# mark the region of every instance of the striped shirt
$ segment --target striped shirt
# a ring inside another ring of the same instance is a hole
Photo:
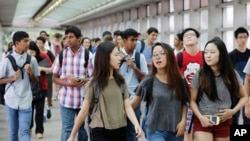
[[[93,56],[91,52],[89,52],[89,60],[87,68],[87,70],[84,68],[85,58],[84,48],[81,46],[75,53],[72,51],[70,47],[64,49],[63,54],[62,65],[60,68],[59,55],[57,57],[52,66],[52,73],[60,76],[60,78],[66,81],[71,81],[67,79],[68,74],[69,75],[73,75],[74,77],[81,78],[87,78],[86,74],[92,74],[93,68],[92,62]],[[60,86],[59,93],[60,100],[60,104],[65,107],[75,109],[80,109],[82,104],[83,94],[83,87],[78,87]]]

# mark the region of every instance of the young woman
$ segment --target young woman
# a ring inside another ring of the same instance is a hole
[[[192,81],[190,90],[191,94],[191,107],[195,115],[194,120],[194,134],[196,141],[229,141],[231,119],[234,114],[243,107],[247,100],[247,95],[239,75],[234,69],[230,60],[227,49],[223,41],[217,37],[216,37],[206,43],[204,50],[204,59],[203,66],[194,76]],[[233,101],[234,97],[238,97],[239,101],[237,104]],[[213,115],[213,119],[211,118]]]
[[[148,102],[148,109],[146,125],[147,127],[146,132],[148,141],[155,141],[153,140],[162,141],[183,141],[186,118],[186,107],[184,97],[185,89],[184,84],[184,80],[181,75],[179,69],[175,60],[175,56],[172,48],[170,45],[162,43],[156,43],[152,48],[152,57],[153,63],[152,72],[149,80],[145,79],[141,82],[136,91],[136,95],[132,102],[132,106],[135,107],[140,103],[142,99]],[[147,81],[150,81],[152,88],[151,92],[147,92]]]
[[[139,124],[136,118],[133,110],[130,103],[129,98],[128,90],[126,88],[123,96],[120,89],[121,85],[125,85],[125,80],[118,72],[121,60],[120,60],[118,48],[111,42],[103,42],[98,46],[95,57],[94,62],[95,67],[92,75],[93,77],[90,82],[87,83],[84,89],[84,98],[82,108],[79,113],[76,120],[72,131],[68,141],[73,141],[77,132],[81,125],[84,121],[93,105],[94,101],[93,85],[97,85],[100,92],[97,109],[89,125],[90,126],[91,134],[92,141],[106,141],[113,140],[126,141],[126,114],[134,125],[138,137],[140,137],[142,132]]]
[[[90,38],[86,37],[84,37],[81,42],[81,44],[82,46],[90,51],[92,50],[92,47]]]
[[[36,127],[35,131],[36,135],[36,138],[40,139],[43,138],[44,129],[43,124],[43,114],[44,110],[45,98],[48,88],[48,83],[46,77],[46,73],[51,73],[50,66],[51,68],[52,63],[50,59],[47,54],[43,53],[41,53],[38,47],[34,41],[31,41],[28,48],[27,53],[30,55],[35,57],[38,63],[39,68],[40,72],[39,82],[36,83],[40,83],[41,87],[41,95],[39,94],[37,94],[41,96],[34,97],[34,93],[33,92],[32,111],[32,116],[30,128],[30,133],[32,130],[33,124],[33,120],[34,110],[35,112],[35,119]],[[34,86],[40,86],[38,85],[40,84],[36,85]]]

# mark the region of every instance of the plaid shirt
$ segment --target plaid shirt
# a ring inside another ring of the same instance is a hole
[[[91,75],[93,70],[93,64],[91,63],[93,58],[93,54],[89,51],[89,60],[87,68],[87,70],[84,68],[85,58],[84,48],[82,46],[74,53],[69,47],[65,49],[64,48],[63,54],[62,67],[60,68],[59,58],[59,54],[57,57],[52,66],[52,73],[60,76],[60,78],[66,81],[70,81],[67,78],[68,75],[72,75],[78,78],[87,78],[86,74],[87,74]],[[59,93],[60,100],[60,104],[65,107],[75,109],[80,109],[82,104],[83,96],[83,87],[78,87],[60,86]]]

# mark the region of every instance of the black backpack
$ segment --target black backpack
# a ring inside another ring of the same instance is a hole
[[[140,54],[141,53],[143,52],[145,47],[145,43],[144,40],[140,40],[141,44]]]
[[[21,67],[16,64],[15,58],[11,55],[6,56],[9,60],[11,63],[13,70],[16,71],[19,69],[21,72],[22,78],[23,80],[24,74],[23,69],[26,64],[30,64],[31,58],[31,56],[27,54],[27,57],[25,63]],[[14,82],[15,81],[11,82],[9,86],[7,87],[6,88],[6,83],[4,84],[0,84],[0,104],[5,105],[4,95],[5,93],[8,89]]]

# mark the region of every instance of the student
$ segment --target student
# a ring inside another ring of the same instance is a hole
[[[244,69],[244,73],[247,75],[245,75],[244,86],[249,97],[250,95],[250,59],[249,59]],[[245,125],[249,125],[249,122],[246,122],[250,120],[250,98],[248,98],[248,100],[245,105],[243,115],[244,113],[243,120],[243,124]]]
[[[147,127],[146,132],[148,141],[183,141],[185,128],[186,118],[186,103],[184,102],[184,98],[185,88],[183,84],[184,81],[178,69],[173,50],[171,46],[167,44],[163,43],[156,43],[152,49],[152,55],[153,65],[152,72],[149,79],[145,79],[141,82],[136,91],[136,95],[132,102],[132,106],[135,107],[143,100],[148,103],[148,108],[147,119],[146,123]],[[147,87],[147,83],[151,83],[152,90],[149,92]]]
[[[99,89],[101,92],[99,96],[98,105],[89,126],[90,126],[91,134],[92,141],[106,141],[113,140],[126,141],[126,124],[127,126],[126,114],[133,124],[134,124],[137,137],[141,137],[141,129],[130,103],[128,90],[126,89],[123,95],[120,88],[123,84],[127,88],[126,83],[124,79],[118,72],[121,60],[119,55],[119,51],[112,42],[102,42],[98,47],[96,53],[94,65],[93,77],[89,83],[85,85],[84,98],[82,108],[76,120],[76,122],[69,138],[68,141],[73,141],[80,126],[84,121],[88,114],[89,114],[90,108],[94,108],[92,104],[94,101],[93,85],[97,85],[96,89]]]
[[[217,37],[216,37],[206,43],[204,50],[204,60],[203,67],[197,72],[193,78],[190,90],[191,94],[191,107],[195,115],[194,118],[194,134],[196,141],[204,141],[205,138],[208,141],[220,140],[223,141],[229,141],[230,130],[231,120],[232,116],[243,107],[247,100],[247,94],[244,88],[239,74],[234,69],[229,57],[227,49],[223,41]],[[210,116],[216,116],[219,122],[217,124],[214,120],[207,118]],[[237,97],[240,99],[238,103],[234,103],[233,97]]]
[[[129,92],[130,96],[130,100],[132,100],[135,95],[134,91],[139,84],[142,79],[143,79],[148,72],[146,60],[143,54],[136,52],[135,49],[136,44],[138,36],[138,32],[135,30],[131,28],[125,30],[122,34],[123,41],[124,43],[124,47],[121,51],[121,53],[123,53],[124,58],[123,58],[119,71],[120,73],[124,78],[128,87]],[[137,141],[135,129],[133,125],[128,118],[127,133],[127,141]],[[140,121],[140,105],[139,105],[135,108],[135,112],[138,122]]]
[[[154,46],[154,44],[157,38],[158,34],[158,30],[154,27],[150,27],[147,31],[147,38],[144,40],[139,40],[137,43],[136,47],[136,51],[141,53],[145,56],[147,63],[149,73],[150,71],[151,73],[152,67],[152,55],[151,57],[152,46]]]
[[[198,45],[198,40],[200,35],[198,31],[195,29],[191,28],[187,28],[183,30],[182,34],[183,42],[185,49],[184,51],[180,52],[181,57],[182,55],[182,60],[179,60],[178,55],[177,56],[177,62],[182,62],[179,67],[181,73],[186,80],[187,83],[189,87],[192,81],[192,78],[197,70],[199,70],[203,62],[203,58],[202,56],[203,54]],[[191,121],[193,113],[191,109],[189,104],[188,103],[187,115],[186,126],[184,138],[184,141],[193,141],[192,125],[192,121]]]
[[[78,113],[82,107],[82,102],[84,89],[83,87],[89,80],[86,74],[92,74],[93,65],[90,63],[92,59],[92,55],[89,51],[89,62],[85,62],[85,49],[80,45],[81,41],[81,32],[79,28],[75,26],[71,26],[65,30],[65,35],[68,41],[69,47],[63,50],[63,58],[61,63],[59,60],[59,56],[57,57],[52,66],[53,80],[56,84],[60,85],[59,93],[60,107],[62,123],[61,141],[65,141],[67,140],[74,125],[75,118]],[[81,127],[78,133],[78,141],[87,141],[88,139],[87,133],[84,127],[84,124],[80,124]],[[87,63],[87,67],[85,69],[84,64]]]
[[[240,27],[235,30],[234,35],[237,45],[237,46],[234,50],[229,53],[230,58],[232,61],[234,67],[241,77],[241,78],[244,82],[245,78],[245,74],[243,71],[244,68],[247,63],[248,60],[250,56],[250,49],[247,48],[247,43],[249,35],[248,31],[244,28],[242,27]],[[233,116],[233,119],[232,124],[237,125],[239,124],[239,121],[240,111]],[[243,116],[243,124],[246,125],[246,124],[250,125],[250,119],[247,118],[244,113],[245,109],[243,106],[242,118]]]
[[[174,41],[174,48],[175,46],[174,51],[175,55],[179,54],[178,53],[183,51],[184,50],[183,43],[182,34],[181,33],[177,33],[175,36]]]
[[[49,57],[45,53],[41,53],[39,49],[34,41],[31,41],[29,47],[27,51],[28,54],[35,57],[37,61],[39,66],[40,74],[38,85],[33,85],[36,86],[41,86],[41,90],[40,93],[41,93],[40,95],[39,92],[34,100],[34,94],[33,92],[32,111],[32,116],[30,129],[32,132],[33,122],[33,117],[35,111],[35,117],[36,129],[35,127],[36,138],[39,139],[43,138],[44,129],[43,122],[43,114],[44,110],[45,98],[48,88],[48,83],[46,77],[46,73],[51,73],[51,68],[52,62],[51,62]],[[44,64],[46,63],[41,63],[46,61],[48,63]],[[39,89],[38,87],[37,89]],[[35,92],[37,92],[36,90]]]
[[[46,121],[46,118],[50,119],[52,115],[51,109],[52,105],[52,84],[53,86],[52,81],[52,75],[51,73],[47,73],[46,77],[47,77],[48,84],[48,88],[46,96],[47,98],[47,107],[46,114],[44,114],[44,121]],[[55,57],[51,51],[45,48],[46,39],[44,37],[40,36],[41,37],[37,37],[36,42],[37,45],[41,53],[47,54],[51,61],[52,62],[54,62],[55,58]]]
[[[17,31],[13,36],[13,44],[15,45],[15,49],[11,55],[15,58],[16,64],[20,67],[25,66],[14,72],[13,68],[8,58],[4,58],[0,64],[1,71],[0,72],[0,84],[7,83],[6,87],[9,87],[6,92],[4,96],[5,100],[5,107],[8,121],[9,137],[9,141],[18,141],[19,139],[22,141],[30,141],[31,139],[30,132],[30,128],[32,112],[32,106],[31,108],[32,100],[32,96],[31,87],[30,83],[38,81],[37,77],[40,75],[37,62],[35,58],[31,57],[29,65],[25,63],[27,60],[28,56],[26,52],[28,48],[29,44],[29,36],[27,32],[21,31]],[[20,139],[18,136],[18,129],[20,132]]]

